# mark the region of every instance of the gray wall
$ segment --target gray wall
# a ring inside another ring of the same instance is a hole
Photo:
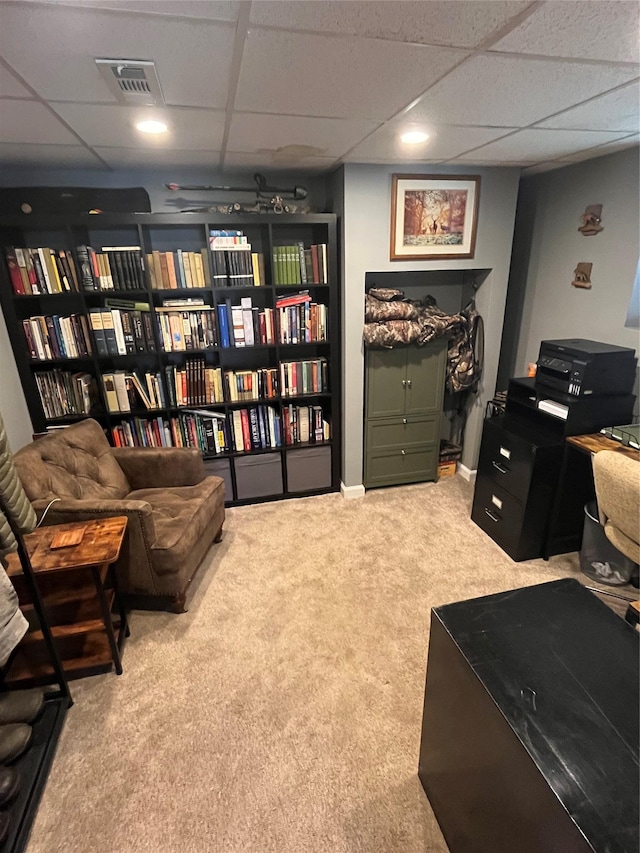
[[[639,331],[624,327],[638,261],[640,234],[639,211],[639,164],[638,147],[624,151],[526,179],[528,204],[535,203],[536,210],[529,248],[529,259],[525,285],[522,320],[514,368],[517,375],[525,375],[527,363],[536,361],[541,340],[577,337],[640,349]],[[581,215],[588,204],[603,204],[602,221],[605,230],[594,236],[584,236],[578,230]],[[579,261],[592,262],[592,289],[586,290],[572,287],[573,271]]]
[[[344,167],[343,269],[343,430],[344,452],[343,482],[348,488],[362,484],[364,379],[364,350],[362,341],[365,276],[367,272],[485,268],[491,271],[477,293],[477,306],[485,321],[485,370],[480,393],[470,412],[467,428],[463,463],[469,468],[475,468],[479,447],[485,403],[494,395],[505,303],[519,175],[518,169],[429,167],[407,164],[400,166],[348,165]],[[391,190],[391,174],[400,171],[406,173],[443,174],[479,174],[481,178],[480,200],[475,258],[457,261],[389,261]]]

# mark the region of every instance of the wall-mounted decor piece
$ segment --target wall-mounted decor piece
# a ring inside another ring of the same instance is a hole
[[[591,289],[592,286],[591,279],[592,262],[578,262],[575,270],[574,271],[574,279],[571,284],[575,287],[586,289]]]
[[[602,211],[602,204],[596,204],[594,205],[588,205],[581,217],[582,224],[578,229],[584,236],[593,236],[603,230],[601,223]]]
[[[480,176],[393,174],[392,179],[391,229],[390,260],[416,260],[474,258],[480,183]]]

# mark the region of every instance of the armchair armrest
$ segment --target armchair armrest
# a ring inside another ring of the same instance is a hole
[[[132,490],[190,485],[195,485],[206,477],[201,452],[195,448],[112,448],[113,456],[122,469],[130,484]]]
[[[120,500],[110,500],[74,499],[64,498],[51,504],[43,521],[44,525],[50,525],[122,515],[126,516],[130,525],[135,522],[141,529],[147,541],[152,545],[155,541],[155,529],[150,504],[145,501],[124,499]],[[47,501],[37,501],[32,504],[39,520],[48,503]]]

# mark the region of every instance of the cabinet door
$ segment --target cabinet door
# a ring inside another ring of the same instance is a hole
[[[406,375],[406,406],[405,413],[409,415],[423,415],[441,410],[443,401],[446,357],[446,340],[438,340],[421,347],[411,347],[406,349],[407,364]]]
[[[405,414],[406,379],[407,347],[387,350],[368,350],[367,354],[366,393],[368,418],[399,416]]]

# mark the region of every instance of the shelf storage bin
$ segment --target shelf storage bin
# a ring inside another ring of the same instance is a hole
[[[224,480],[225,488],[225,504],[233,501],[234,496],[231,472],[229,459],[206,459],[204,462],[205,474],[208,476],[216,476],[220,477]]]
[[[268,453],[259,455],[236,458],[235,463],[237,494],[237,500],[248,500],[256,498],[276,496],[283,494],[283,484],[281,458],[279,453]]]
[[[301,492],[329,488],[331,484],[331,446],[318,446],[289,451],[286,457],[287,483],[289,492]]]

